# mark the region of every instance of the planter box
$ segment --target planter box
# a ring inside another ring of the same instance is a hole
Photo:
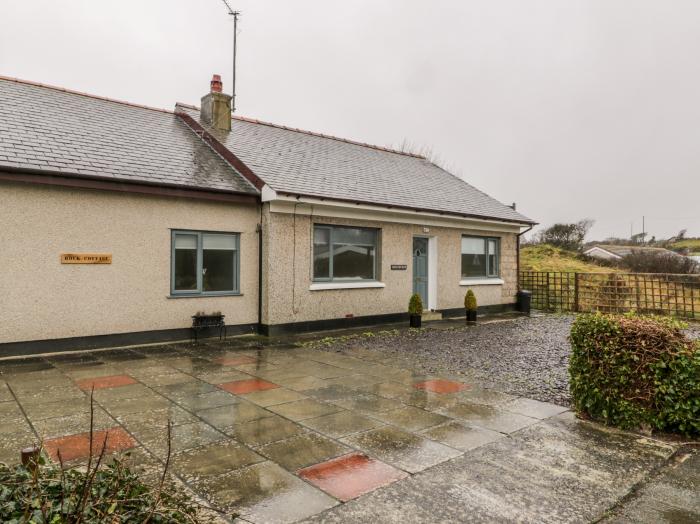
[[[411,314],[409,317],[409,326],[413,328],[420,328],[421,326],[421,315],[415,315]]]

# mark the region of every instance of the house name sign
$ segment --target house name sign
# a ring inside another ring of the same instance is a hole
[[[392,264],[391,266],[391,270],[399,270],[404,271],[402,270],[407,270],[407,265],[405,264]]]
[[[112,253],[62,253],[60,256],[60,260],[61,264],[112,264]]]

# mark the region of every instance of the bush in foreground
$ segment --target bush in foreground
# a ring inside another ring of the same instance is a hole
[[[37,467],[19,465],[12,467],[0,462],[0,522],[13,523],[87,523],[190,523],[201,522],[198,516],[199,508],[184,494],[165,484],[153,488],[145,484],[124,463],[120,458],[114,458],[110,464],[81,471],[77,469],[66,469],[46,463],[41,458]]]
[[[624,429],[646,428],[692,435],[700,434],[700,343],[689,340],[681,331],[682,323],[669,318],[607,315],[599,314],[584,314],[578,316],[572,326],[570,338],[572,349],[569,368],[571,393],[577,410],[593,418]]]

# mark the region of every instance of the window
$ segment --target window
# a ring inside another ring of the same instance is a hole
[[[233,294],[239,292],[238,280],[239,252],[239,234],[231,234],[184,231],[172,231],[172,240],[171,295],[204,295]]]
[[[313,280],[318,281],[343,281],[376,280],[376,265],[377,233],[376,229],[315,225],[313,239]]]
[[[491,238],[464,236],[462,238],[461,252],[462,278],[466,279],[471,278],[490,278],[499,276],[499,261],[500,239],[496,238]]]

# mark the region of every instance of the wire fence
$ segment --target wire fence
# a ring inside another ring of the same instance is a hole
[[[532,291],[532,308],[552,312],[592,312],[597,311],[609,313],[637,312],[651,314],[669,315],[683,318],[700,320],[700,275],[651,274],[629,273],[587,273],[522,271],[519,276],[519,288]]]

